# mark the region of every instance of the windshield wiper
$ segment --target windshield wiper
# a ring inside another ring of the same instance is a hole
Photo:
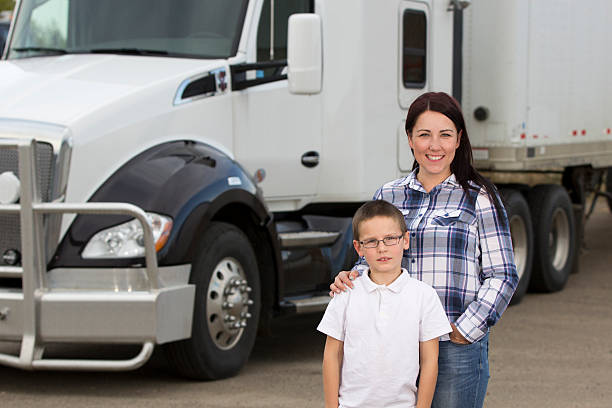
[[[92,53],[111,54],[134,55],[153,55],[151,56],[159,55],[163,55],[165,56],[169,54],[167,51],[161,50],[154,50],[134,48],[99,48],[95,49],[88,50]]]
[[[70,53],[68,51],[64,49],[45,47],[14,47],[10,48],[11,51],[24,52],[41,52],[53,54],[57,54],[61,55]]]

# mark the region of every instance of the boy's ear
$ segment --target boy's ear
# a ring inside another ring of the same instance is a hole
[[[404,235],[403,243],[404,241],[403,248],[404,250],[409,249],[410,239],[409,240],[410,234],[408,230]]]
[[[363,255],[360,244],[359,243],[357,240],[353,240],[353,244],[356,251],[359,256],[362,257]]]

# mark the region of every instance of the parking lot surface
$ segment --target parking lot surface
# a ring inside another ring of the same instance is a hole
[[[599,205],[586,226],[585,248],[581,256],[579,273],[571,275],[565,290],[554,294],[528,294],[521,303],[508,309],[497,326],[492,329],[490,351],[491,375],[485,406],[497,408],[534,407],[612,407],[612,216],[605,205]],[[248,364],[238,377],[216,382],[196,382],[174,377],[168,373],[163,354],[156,352],[149,363],[135,372],[112,373],[28,372],[0,366],[0,400],[3,408],[28,406],[47,407],[86,406],[181,407],[322,407],[321,365],[324,337],[314,330],[321,314],[292,317],[274,322],[272,335],[258,340]],[[107,346],[98,352],[111,356],[117,351],[113,348]],[[0,351],[15,350],[15,345],[0,343]],[[67,351],[60,347],[49,352]],[[79,349],[69,349],[73,353],[79,353]],[[132,350],[118,350],[125,354]]]

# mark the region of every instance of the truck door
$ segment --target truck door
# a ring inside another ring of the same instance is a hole
[[[313,12],[313,2],[309,0],[265,0],[258,20],[256,51],[252,50],[248,65],[255,68],[244,72],[249,85],[246,89],[234,93],[235,129],[235,150],[238,161],[252,174],[266,175],[259,184],[271,211],[286,211],[298,209],[307,203],[316,194],[319,175],[318,161],[324,159],[321,150],[321,104],[319,95],[293,95],[289,93],[286,77],[287,37],[288,18],[291,14]],[[263,80],[259,83],[253,79]]]
[[[422,2],[410,1],[402,1],[399,13],[399,25],[400,29],[399,38],[399,74],[398,99],[401,109],[407,109],[414,100],[421,94],[430,90],[432,71],[429,67],[430,55],[429,48],[430,26],[428,5]],[[404,129],[405,121],[404,119],[398,127],[398,138],[399,154],[398,158],[400,170],[404,172],[412,170],[413,158]]]

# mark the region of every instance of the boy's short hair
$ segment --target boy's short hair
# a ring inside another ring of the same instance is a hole
[[[400,228],[403,235],[407,232],[407,228],[403,214],[399,209],[389,202],[382,200],[373,200],[365,203],[355,212],[352,223],[354,240],[359,240],[359,227],[361,223],[377,216],[389,217],[395,220]]]

